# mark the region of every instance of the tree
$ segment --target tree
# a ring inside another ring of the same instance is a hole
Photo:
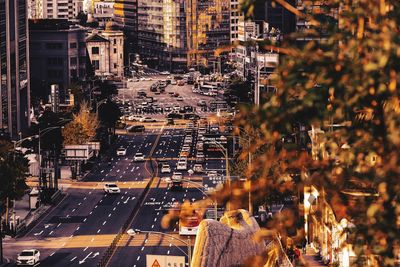
[[[73,121],[67,124],[62,131],[62,134],[64,139],[64,143],[69,145],[76,144],[86,144],[88,141],[93,140],[96,135],[96,129],[98,128],[99,124],[98,120],[96,115],[89,112],[89,108],[87,103],[83,102],[78,113],[73,115]]]
[[[0,141],[0,199],[1,211],[6,205],[6,213],[8,210],[10,200],[15,200],[19,199],[24,195],[25,191],[28,187],[25,182],[25,180],[28,174],[28,160],[24,157],[22,153],[13,150],[12,144],[6,141]],[[8,213],[6,217],[8,220]]]
[[[102,124],[108,128],[110,128],[114,129],[116,123],[122,115],[120,110],[118,106],[114,102],[109,99],[108,98],[107,102],[99,106],[98,113],[99,119],[101,123]]]
[[[314,185],[322,189],[322,194],[338,216],[351,218],[352,229],[347,229],[349,240],[358,256],[356,266],[365,266],[365,256],[376,266],[395,266],[395,259],[398,254],[400,235],[400,168],[400,102],[399,98],[400,66],[400,41],[398,37],[400,17],[400,2],[396,0],[363,0],[355,1],[327,0],[314,12],[312,6],[315,1],[304,1],[304,13],[297,10],[283,0],[274,0],[308,22],[309,28],[292,35],[277,48],[273,42],[262,44],[264,48],[281,52],[282,59],[276,71],[276,94],[262,106],[242,110],[236,124],[248,130],[258,129],[261,134],[258,140],[253,140],[250,150],[263,148],[263,152],[247,168],[247,177],[251,178],[252,186],[247,183],[244,187],[234,182],[230,188],[227,184],[211,197],[219,203],[229,203],[234,207],[241,207],[247,197],[248,191],[252,191],[254,204],[261,203],[269,194],[288,192],[295,194],[302,192],[305,186]],[[299,122],[312,129],[311,134],[315,133],[314,129],[326,129],[324,136],[317,144],[321,149],[314,149],[314,143],[310,144],[313,153],[285,144],[282,137],[293,133],[293,122]],[[292,212],[286,211],[268,226],[279,230],[281,237],[287,236],[287,230],[302,223]],[[242,8],[246,15],[251,15],[255,0],[242,1]],[[316,214],[322,222],[325,218],[319,209]],[[299,228],[296,238],[304,238]],[[297,40],[309,40],[298,46]],[[340,124],[340,130],[332,130]],[[275,149],[282,142],[281,149]],[[243,157],[248,154],[244,148]]]
[[[327,200],[336,212],[351,218],[355,227],[352,233],[354,250],[360,256],[371,257],[378,254],[377,266],[393,266],[400,235],[399,213],[400,207],[400,171],[398,167],[400,163],[400,125],[399,92],[398,85],[400,77],[398,25],[400,16],[400,5],[398,1],[390,0],[385,1],[371,0],[349,1],[330,0],[324,1],[323,12],[316,13],[308,12],[311,2],[306,5],[305,13],[293,12],[309,21],[310,28],[292,35],[292,39],[278,48],[271,44],[265,44],[266,48],[278,51],[284,54],[277,71],[277,92],[269,101],[259,108],[249,109],[243,112],[237,123],[244,128],[259,128],[263,134],[255,147],[267,144],[271,144],[261,157],[256,158],[248,172],[253,179],[252,190],[256,200],[275,190],[281,192],[288,190],[295,192],[301,191],[304,185],[315,184],[324,189]],[[273,145],[281,141],[282,136],[292,132],[293,121],[300,121],[313,129],[324,128],[332,129],[326,133],[322,144],[325,149],[324,156],[320,152],[314,155],[305,151],[283,149],[278,153]],[[225,188],[215,196],[221,201],[240,202],[246,196],[248,188],[236,189],[234,197],[227,193],[230,189]],[[378,197],[358,197],[345,193],[354,183],[358,192],[378,192]],[[302,179],[298,182],[283,177],[294,170],[300,173]],[[294,40],[299,37],[310,40],[301,46],[293,45]],[[245,1],[243,7],[246,13],[252,9],[254,1]],[[332,132],[333,124],[346,125],[340,130]],[[275,1],[290,9],[283,0]],[[333,19],[327,14],[337,14],[338,18]],[[360,257],[357,264],[362,265]],[[377,159],[371,164],[372,157]],[[252,176],[255,171],[258,175]]]

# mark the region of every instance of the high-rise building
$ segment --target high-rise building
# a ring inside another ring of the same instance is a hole
[[[83,0],[28,0],[28,13],[29,19],[62,19],[75,20],[78,14],[83,11]]]
[[[0,97],[0,128],[4,128],[8,130],[12,138],[17,138],[19,133],[25,131],[29,125],[30,97],[29,72],[29,49],[27,19],[27,1],[22,1],[0,0]]]
[[[264,1],[257,1],[254,10],[254,19],[258,21],[266,21],[269,25],[270,28],[280,29],[279,30],[283,35],[291,33],[296,30],[296,16],[291,12],[279,4],[275,3],[271,0]],[[287,0],[286,2],[296,8],[296,0]]]
[[[138,8],[137,10],[138,0],[115,0],[114,9],[114,20],[123,31],[125,38],[125,42],[124,46],[125,50],[126,60],[125,65],[131,58],[131,54],[134,55],[133,53],[137,48],[137,34],[138,28],[137,16]]]
[[[61,104],[64,103],[67,97],[67,91],[70,85],[79,80],[82,80],[86,75],[86,30],[82,27],[70,24],[67,20],[57,19],[43,19],[41,20],[30,20],[30,26],[29,30],[30,36],[30,54],[31,58],[30,62],[32,94],[43,99],[50,94],[50,85],[55,84],[59,86]]]

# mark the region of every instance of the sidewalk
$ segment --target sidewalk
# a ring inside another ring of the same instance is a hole
[[[306,254],[303,254],[302,257],[305,262],[305,266],[310,267],[312,267],[327,266],[323,264],[322,261],[319,261],[318,256],[318,255],[313,248],[308,245],[306,250]]]

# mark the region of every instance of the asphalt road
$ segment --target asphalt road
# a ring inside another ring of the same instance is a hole
[[[63,181],[64,187],[65,198],[39,221],[36,226],[24,236],[16,239],[9,239],[4,242],[4,253],[7,258],[16,259],[17,253],[24,249],[35,248],[39,249],[41,253],[41,266],[95,266],[122,226],[127,220],[145,187],[150,180],[152,173],[148,159],[144,162],[133,162],[134,153],[141,152],[147,158],[151,157],[155,160],[168,163],[174,171],[185,134],[185,130],[178,127],[155,126],[143,133],[118,136],[118,146],[127,147],[127,154],[123,156],[115,156],[108,162],[98,163],[83,181]],[[108,266],[145,266],[147,254],[185,256],[187,262],[187,237],[178,236],[178,224],[166,229],[160,227],[165,208],[175,202],[194,201],[205,197],[201,190],[185,182],[182,191],[172,191],[163,179],[172,174],[161,174],[156,167],[155,172],[156,178],[143,204],[131,223],[131,228],[143,230],[160,232],[172,235],[174,238],[156,233],[148,234],[141,233],[133,237],[124,235],[110,261]],[[189,86],[173,86],[169,85],[166,92],[177,90],[184,98],[183,104],[195,105],[199,99],[212,99],[208,97],[193,94]],[[222,175],[225,169],[225,160],[222,155],[216,158],[207,158],[204,164],[205,170],[218,170]],[[104,182],[116,182],[121,189],[121,193],[113,195],[105,194],[103,188]],[[168,94],[156,96],[158,103],[172,105],[172,101]],[[191,179],[201,184],[203,176],[190,177],[187,171],[183,171],[184,179]],[[195,160],[188,160],[188,169],[192,168]],[[197,134],[193,134],[193,147],[195,147]],[[196,152],[194,148],[188,158],[193,158]],[[194,237],[190,237],[190,244],[194,246]],[[149,87],[154,81],[146,82]]]

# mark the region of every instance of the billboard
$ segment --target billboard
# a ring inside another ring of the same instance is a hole
[[[146,257],[146,267],[185,267],[185,257],[183,256],[179,256],[159,255],[153,255],[147,254]]]

